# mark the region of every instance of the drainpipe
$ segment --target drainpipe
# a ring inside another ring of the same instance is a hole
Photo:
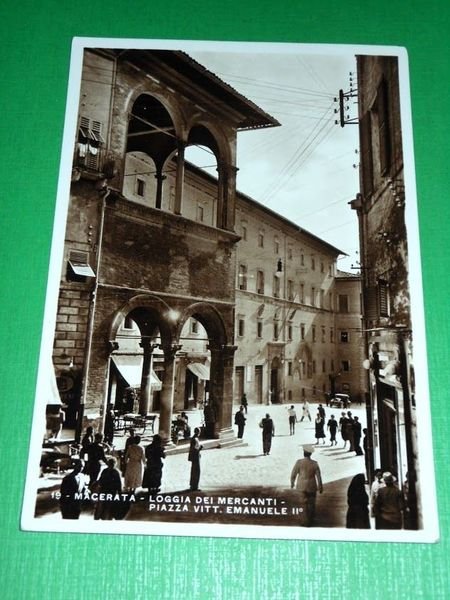
[[[80,416],[78,420],[78,430],[76,434],[77,439],[81,436],[82,426],[82,421],[84,414],[84,410],[89,380],[89,374],[90,362],[92,351],[92,337],[94,326],[96,303],[98,289],[99,285],[100,269],[102,250],[104,224],[106,201],[111,191],[109,187],[105,186],[101,188],[100,193],[103,194],[101,210],[100,224],[98,236],[98,245],[96,265],[96,274],[94,288],[91,293],[91,300],[89,308],[88,321],[88,326],[86,336],[87,343],[82,382],[82,389],[80,407]],[[102,420],[102,430],[104,425],[105,411],[103,411]],[[81,411],[81,406],[84,409]]]

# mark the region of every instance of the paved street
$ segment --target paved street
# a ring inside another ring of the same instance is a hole
[[[200,517],[191,510],[184,512],[160,512],[160,504],[167,506],[178,503],[177,497],[188,498],[187,502],[202,504],[202,522],[242,522],[241,509],[230,509],[229,513],[206,508],[208,504],[217,505],[223,497],[241,498],[266,498],[265,506],[271,503],[279,508],[287,507],[287,514],[267,514],[261,510],[251,518],[251,524],[269,524],[298,525],[298,517],[292,507],[298,506],[297,492],[290,489],[290,474],[295,461],[303,454],[302,443],[315,443],[314,417],[317,405],[311,405],[311,421],[297,422],[294,436],[289,434],[288,405],[252,406],[248,409],[247,421],[242,445],[230,447],[203,449],[201,460],[200,492],[189,492],[190,465],[186,452],[168,455],[164,465],[161,493],[153,511],[149,511],[147,501],[132,503],[127,519],[136,520],[195,521]],[[338,445],[331,447],[328,434],[324,444],[315,447],[313,458],[318,461],[321,469],[324,486],[324,494],[318,495],[316,525],[322,527],[345,527],[346,501],[347,488],[353,476],[364,471],[364,458],[344,449],[342,438],[337,433]],[[270,455],[264,456],[262,450],[262,437],[259,422],[267,411],[275,423],[275,432]],[[38,504],[38,515],[44,518],[59,511],[57,505],[48,492],[42,492]],[[365,408],[354,405],[351,409],[365,427]],[[201,412],[191,412],[190,424],[195,427],[201,420]],[[342,410],[326,408],[326,420],[332,413],[338,421]],[[125,436],[115,438],[115,448],[123,447]],[[92,518],[92,511],[86,511],[81,518]],[[301,417],[301,405],[295,405],[297,416]],[[49,478],[46,484],[57,483],[55,478]],[[144,446],[148,443],[144,438]]]

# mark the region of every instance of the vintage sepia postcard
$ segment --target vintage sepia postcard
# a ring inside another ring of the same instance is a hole
[[[435,493],[407,54],[403,48],[386,47],[75,38],[73,43],[61,166],[22,523],[23,529],[37,531],[405,542],[434,542],[439,536]]]

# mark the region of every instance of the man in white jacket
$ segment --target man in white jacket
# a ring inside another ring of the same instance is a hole
[[[306,526],[311,526],[314,520],[315,514],[315,508],[317,490],[322,494],[323,488],[319,464],[311,458],[314,448],[310,445],[304,445],[303,450],[304,458],[297,460],[291,472],[291,488],[295,487],[299,493],[301,506],[303,509],[303,521]]]

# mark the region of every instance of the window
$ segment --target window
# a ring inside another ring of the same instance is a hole
[[[273,296],[278,298],[280,295],[280,278],[275,275],[274,274],[273,281]]]
[[[300,265],[303,266],[304,266],[304,256],[303,252],[300,256]]]
[[[321,289],[320,292],[320,308],[324,308],[324,300],[325,294],[324,290]]]
[[[263,336],[263,322],[260,320],[258,320],[257,323],[257,336],[258,338],[262,338]]]
[[[204,207],[200,205],[198,205],[197,208],[197,221],[202,222],[204,221]]]
[[[322,373],[325,373],[326,371],[326,361],[324,358],[322,361]]]
[[[197,320],[192,318],[190,322],[190,330],[191,334],[198,334],[199,330],[198,326],[198,322]]]
[[[338,299],[339,312],[343,313],[347,313],[349,312],[349,308],[348,295],[345,295],[339,294]]]
[[[93,120],[83,115],[80,119],[77,142],[77,165],[96,172],[101,168],[100,157],[101,146],[105,143],[101,133],[102,127],[101,122]]]
[[[315,270],[315,258],[313,255],[311,258],[311,269],[314,270]]]
[[[292,400],[292,390],[288,390],[288,401],[291,402]]]
[[[316,360],[313,360],[312,363],[312,373],[315,374],[316,372]]]
[[[344,361],[341,361],[341,370],[344,372],[349,372],[350,370],[350,361],[346,360],[342,360]]]
[[[302,282],[300,285],[300,302],[303,303],[304,303],[304,285]]]
[[[300,325],[300,339],[303,340],[305,339],[305,325],[306,324],[302,323]]]
[[[315,287],[312,287],[311,290],[311,305],[314,306],[315,306],[315,296],[316,292]]]
[[[247,239],[247,229],[246,225],[242,225],[242,238],[245,242]]]
[[[292,376],[292,361],[288,361],[287,365],[288,369],[288,376]]]
[[[384,317],[388,317],[390,315],[389,304],[389,287],[388,283],[384,280],[378,280],[378,294],[379,312],[380,316]]]
[[[288,326],[287,331],[287,335],[288,341],[292,341],[293,337],[292,336],[293,328],[292,323],[289,323]]]
[[[238,335],[239,337],[243,337],[245,332],[245,322],[244,318],[240,317],[238,319]]]
[[[259,270],[257,271],[256,288],[256,292],[259,294],[264,294],[264,272]]]
[[[247,266],[243,264],[239,264],[238,275],[238,288],[241,290],[247,290]]]
[[[288,300],[292,301],[294,298],[294,283],[292,280],[288,280],[287,283],[287,290]]]
[[[378,119],[379,154],[381,175],[386,175],[389,169],[391,161],[390,126],[389,128],[389,111],[388,96],[387,81],[383,78],[378,87],[376,102],[376,108]]]
[[[316,340],[316,326],[314,325],[313,324],[311,329],[312,331],[312,341],[315,342]]]
[[[334,329],[332,328],[330,328],[330,343],[334,343]]]
[[[278,255],[280,247],[279,242],[277,238],[275,238],[274,243],[274,251],[276,255]]]
[[[292,260],[293,256],[293,252],[292,247],[289,247],[287,252],[287,256],[289,260]]]
[[[326,341],[326,330],[325,326],[322,326],[321,329],[321,335],[322,343],[325,343]]]
[[[323,261],[321,261],[321,273],[324,273],[325,271],[325,266]]]
[[[259,232],[258,237],[258,247],[263,248],[264,246],[264,234],[261,232]]]
[[[145,182],[143,179],[139,178],[137,178],[136,181],[136,194],[141,197],[143,197],[145,194]]]
[[[279,334],[279,325],[278,321],[274,321],[273,328],[273,334],[274,340],[278,340]]]
[[[74,250],[69,253],[66,276],[68,281],[79,282],[81,283],[85,282],[87,277],[96,277],[94,272],[89,264],[89,255],[87,252]]]
[[[133,326],[134,321],[128,316],[126,316],[124,320],[123,328],[126,329],[131,329],[135,328]]]
[[[340,331],[340,342],[343,343],[348,343],[349,341],[349,332],[347,331]]]

